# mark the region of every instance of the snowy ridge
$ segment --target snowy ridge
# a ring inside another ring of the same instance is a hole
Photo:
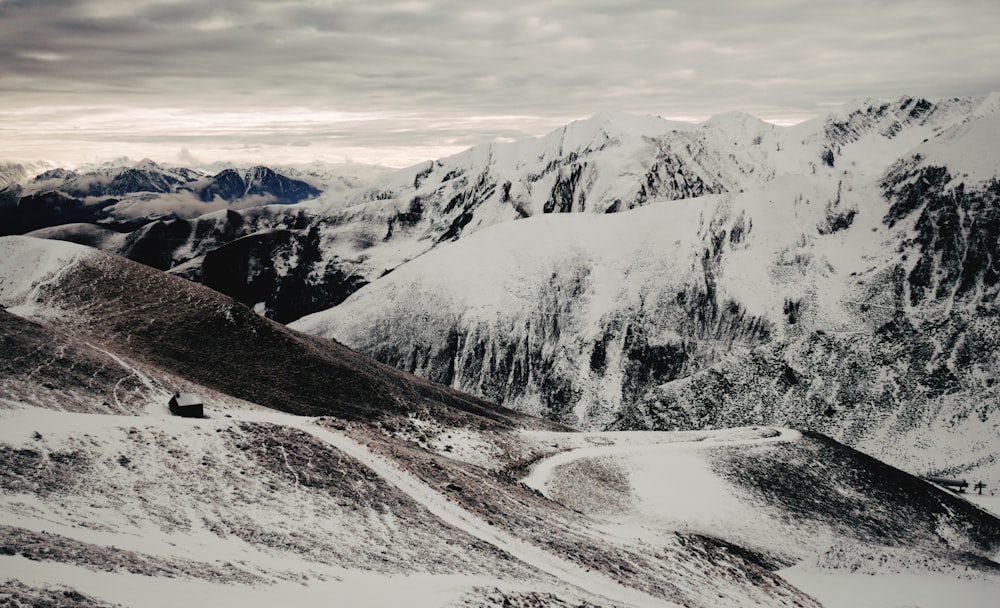
[[[93,253],[91,249],[70,243],[43,241],[27,237],[8,237],[0,240],[0,303],[12,313],[29,316],[49,316],[58,314],[58,310],[48,307],[46,288],[59,285],[61,275],[83,258]]]
[[[913,149],[911,157],[915,159],[921,167],[958,167],[962,172],[955,176],[956,182],[964,182],[970,186],[997,178],[1000,169],[997,165],[995,156],[989,152],[1000,136],[1000,100],[995,100],[985,112],[982,107],[973,116]]]

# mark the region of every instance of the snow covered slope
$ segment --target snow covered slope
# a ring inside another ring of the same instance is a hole
[[[438,247],[366,286],[338,306],[295,322],[293,327],[336,339],[395,366],[529,412],[590,428],[680,429],[765,424],[803,426],[820,430],[912,471],[966,473],[999,484],[995,380],[999,372],[996,303],[1000,272],[996,237],[1000,196],[994,140],[1000,117],[988,100],[958,100],[938,105],[904,99],[896,104],[864,104],[813,125],[799,125],[795,142],[832,151],[832,167],[824,160],[805,174],[778,175],[751,189],[676,201],[662,200],[622,214],[554,215],[501,224]],[[737,115],[718,119],[736,134],[756,131]]]
[[[0,304],[16,315],[52,323],[55,329],[86,333],[94,344],[162,367],[212,389],[295,414],[330,415],[352,419],[366,419],[431,409],[444,419],[467,416],[513,427],[528,419],[534,424],[545,423],[452,390],[439,387],[364,357],[337,343],[303,335],[263,318],[228,297],[137,263],[75,244],[19,236],[0,238],[0,249],[5,255],[0,271]],[[59,359],[57,344],[48,344],[23,364]]]
[[[698,552],[703,542],[637,548],[591,528],[588,519],[528,491],[511,477],[429,451],[397,435],[416,420],[493,446],[499,467],[535,450],[515,428],[554,428],[550,423],[517,415],[360,359],[342,348],[290,332],[205,289],[130,262],[78,246],[23,237],[5,237],[0,302],[18,314],[0,310],[5,359],[0,372],[0,448],[6,464],[0,479],[0,591],[5,599],[33,603],[60,596],[73,605],[173,605],[180,599],[196,603],[263,605],[292,599],[300,605],[328,605],[331,595],[362,606],[405,601],[414,605],[522,605],[665,606],[687,605],[815,606],[809,598],[736,551],[708,556]],[[175,390],[204,394],[209,417],[195,420],[171,417],[164,403]],[[240,376],[217,350],[209,357],[200,345],[222,339],[211,327],[219,321],[226,326],[227,344],[243,361]],[[281,395],[285,375],[294,376],[298,402],[290,407]],[[325,414],[306,419],[261,407],[258,403]],[[724,568],[745,569],[753,578],[724,576]],[[325,393],[321,400],[310,395],[310,382]],[[702,582],[719,578],[709,593]],[[238,397],[255,394],[256,404]],[[321,379],[338,375],[335,385]]]

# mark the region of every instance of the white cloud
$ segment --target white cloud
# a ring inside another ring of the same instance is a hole
[[[696,118],[737,108],[776,121],[800,120],[827,105],[859,97],[978,95],[1000,87],[1000,4],[993,1],[853,1],[759,0],[746,2],[630,0],[612,3],[595,0],[539,0],[506,2],[345,0],[340,2],[237,0],[200,1],[23,0],[0,3],[0,52],[6,76],[0,80],[0,134],[33,157],[53,157],[56,141],[93,150],[110,145],[187,148],[200,157],[248,144],[266,153],[372,157],[398,164],[472,143],[536,134],[574,118],[612,109]]]

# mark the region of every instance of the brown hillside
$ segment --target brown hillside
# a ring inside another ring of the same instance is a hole
[[[64,274],[58,285],[49,287],[43,297],[68,313],[58,324],[74,331],[84,331],[108,349],[164,369],[192,381],[245,400],[295,414],[359,420],[428,411],[443,422],[479,426],[561,428],[551,423],[518,413],[382,365],[335,342],[301,334],[262,317],[231,298],[204,287],[113,255],[95,253]]]

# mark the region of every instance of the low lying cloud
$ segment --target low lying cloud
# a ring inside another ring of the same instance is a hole
[[[210,202],[203,201],[194,193],[187,190],[173,193],[152,194],[146,193],[124,197],[116,204],[107,208],[109,212],[120,218],[137,218],[172,215],[186,219],[225,209],[240,210],[274,203],[276,199],[272,196],[258,195],[245,197],[231,203],[217,196]]]

